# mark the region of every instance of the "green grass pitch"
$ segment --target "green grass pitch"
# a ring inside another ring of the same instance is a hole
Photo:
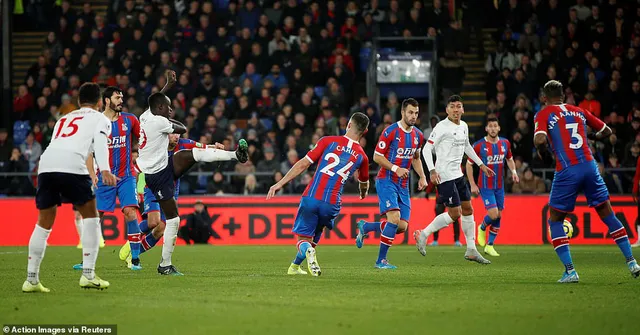
[[[503,256],[492,259],[493,265],[484,266],[464,261],[464,248],[444,247],[428,247],[426,257],[422,257],[413,246],[395,246],[390,251],[390,262],[400,268],[394,271],[373,269],[378,246],[366,246],[360,250],[352,246],[319,246],[317,255],[324,274],[318,278],[307,276],[287,276],[286,271],[294,256],[295,246],[178,246],[172,260],[185,277],[163,277],[156,273],[161,245],[142,257],[144,269],[140,272],[129,271],[117,257],[117,248],[109,247],[100,250],[97,273],[112,284],[106,291],[84,291],[77,286],[80,272],[70,269],[81,258],[81,251],[70,247],[48,247],[41,269],[41,282],[53,291],[48,294],[23,294],[20,289],[26,275],[27,248],[0,248],[0,324],[24,323],[67,324],[118,324],[118,334],[442,334],[636,334],[640,332],[637,319],[640,314],[640,279],[631,278],[617,247],[571,247],[581,284],[555,284],[563,269],[551,246],[529,247],[495,247]]]

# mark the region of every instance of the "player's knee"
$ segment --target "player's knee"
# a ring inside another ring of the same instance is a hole
[[[452,220],[455,221],[459,219],[462,213],[461,212],[461,208],[459,207],[448,208],[448,213]]]
[[[596,211],[601,219],[603,219],[610,215],[613,211],[609,201],[607,201],[595,207]]]
[[[125,207],[123,210],[124,217],[126,222],[131,222],[129,221],[137,220],[137,214],[135,208],[131,207]]]
[[[466,216],[473,215],[473,208],[469,205],[467,206],[463,205],[460,211],[463,216]]]
[[[488,211],[488,213],[489,217],[493,220],[500,218],[500,212],[496,209],[495,208]]]
[[[558,222],[563,221],[566,216],[566,213],[551,208],[550,211],[550,220],[554,222]]]
[[[400,221],[400,212],[396,210],[397,211],[394,211],[388,212],[386,216],[387,222],[389,222],[393,224],[399,225]]]
[[[408,222],[404,221],[405,220],[400,220],[398,224],[398,226],[396,230],[396,233],[404,233],[408,228]]]

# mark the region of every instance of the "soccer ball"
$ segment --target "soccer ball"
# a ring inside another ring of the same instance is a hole
[[[574,228],[573,230],[573,226],[571,222],[565,219],[563,222],[563,227],[564,231],[568,238],[571,238],[573,234]],[[551,235],[551,230],[549,226],[548,231],[550,237]]]

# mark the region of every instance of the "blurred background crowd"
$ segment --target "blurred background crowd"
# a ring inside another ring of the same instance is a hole
[[[360,110],[371,118],[370,130],[361,143],[371,158],[378,135],[387,126],[400,119],[400,102],[393,92],[383,98],[378,106],[364,93],[368,57],[361,57],[361,48],[369,46],[375,36],[430,36],[436,39],[439,51],[439,81],[443,95],[460,92],[465,75],[464,63],[471,47],[467,32],[492,26],[492,40],[477,39],[476,56],[485,62],[486,117],[497,116],[502,127],[501,135],[509,139],[523,183],[506,188],[515,193],[546,193],[553,174],[540,174],[541,169],[554,168],[554,162],[540,159],[533,148],[533,116],[541,107],[540,88],[550,78],[564,82],[567,103],[581,106],[605,121],[615,133],[603,143],[589,143],[603,168],[635,167],[640,151],[640,7],[637,1],[537,0],[451,1],[429,0],[378,0],[356,1],[330,0],[174,0],[101,0],[108,5],[105,13],[96,14],[90,2],[21,0],[24,12],[13,16],[14,29],[47,31],[41,54],[27,72],[15,94],[12,113],[13,129],[0,129],[0,169],[5,172],[36,171],[39,157],[50,140],[56,119],[76,108],[77,87],[86,80],[121,87],[125,93],[125,111],[139,116],[146,107],[146,97],[165,85],[165,70],[177,71],[178,83],[169,93],[176,115],[188,128],[187,137],[206,144],[220,142],[232,149],[240,137],[250,141],[249,164],[199,164],[180,186],[183,193],[232,194],[262,194],[323,136],[344,134],[350,114]],[[24,177],[0,177],[0,192],[13,195],[33,194],[32,179]],[[607,170],[603,175],[611,193],[630,192],[632,173]],[[284,193],[301,193],[311,179],[311,172],[302,175],[285,189]],[[419,126],[428,135],[435,121],[446,116],[439,106],[440,115],[429,119],[424,108]],[[485,134],[482,124],[473,132],[477,140]],[[358,186],[351,182],[345,185],[346,192],[356,191]],[[494,44],[494,50],[485,49],[483,45]]]

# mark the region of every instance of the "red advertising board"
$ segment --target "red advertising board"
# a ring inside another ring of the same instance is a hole
[[[262,197],[182,197],[179,202],[182,223],[193,210],[193,203],[199,199],[205,203],[213,221],[212,227],[215,234],[209,243],[221,245],[238,245],[247,244],[280,245],[293,244],[295,237],[291,233],[300,197],[286,196],[267,201]],[[530,245],[548,243],[546,221],[548,217],[547,196],[524,196],[508,195],[497,244]],[[27,246],[37,216],[34,200],[30,198],[0,198],[0,246]],[[356,197],[346,196],[343,201],[343,208],[336,222],[334,230],[326,232],[320,244],[353,244],[356,233],[356,222],[361,219],[379,221],[377,198],[373,195],[362,201]],[[606,226],[601,222],[594,210],[587,207],[584,198],[579,198],[575,211],[568,216],[575,228],[572,244],[607,244],[612,242],[607,236]],[[58,209],[58,215],[48,245],[74,245],[78,242],[71,205],[64,205]],[[635,241],[637,234],[635,222],[639,212],[631,197],[616,196],[611,199],[614,211],[627,229],[631,240]],[[120,245],[126,240],[125,225],[122,213],[117,209],[114,214],[107,214],[103,223],[103,233],[108,245]],[[415,197],[412,201],[412,212],[409,231],[424,228],[434,217],[435,201]],[[486,213],[480,199],[474,199],[475,221],[480,223]],[[452,227],[441,230],[439,243],[444,244],[453,244]],[[402,234],[396,238],[396,243],[413,243],[411,234]],[[372,234],[366,243],[377,243],[378,237]]]

